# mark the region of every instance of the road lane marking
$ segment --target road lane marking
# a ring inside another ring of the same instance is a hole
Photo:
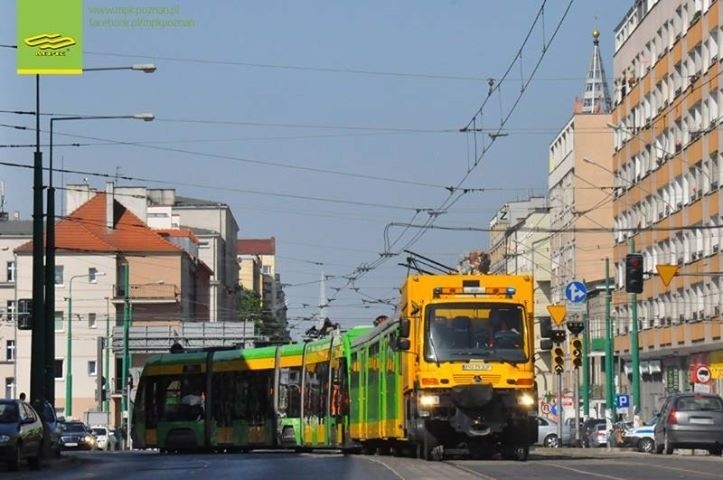
[[[555,467],[571,471],[584,475],[588,475],[602,478],[606,478],[612,480],[630,480],[626,478],[603,474],[582,470],[553,463],[549,463],[545,462],[545,465],[549,465]]]

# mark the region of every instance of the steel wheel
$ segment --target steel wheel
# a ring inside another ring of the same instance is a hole
[[[655,443],[653,439],[649,438],[643,438],[639,441],[638,446],[638,450],[641,452],[647,453],[651,453],[654,451],[655,447]]]
[[[557,448],[560,446],[558,436],[555,434],[548,434],[550,435],[546,436],[543,442],[543,446],[550,448]]]

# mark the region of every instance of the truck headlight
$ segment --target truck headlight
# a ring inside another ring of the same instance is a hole
[[[527,393],[522,393],[522,394],[518,396],[518,404],[525,407],[530,407],[534,405],[535,404],[535,400],[532,395],[531,395]]]
[[[420,407],[431,407],[439,405],[439,395],[432,395],[424,394],[419,397],[419,403]]]

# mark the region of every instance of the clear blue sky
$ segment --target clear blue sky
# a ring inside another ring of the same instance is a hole
[[[185,1],[85,0],[84,67],[122,66],[153,61],[159,70],[151,76],[128,71],[86,73],[81,77],[42,77],[41,111],[59,114],[115,115],[152,111],[158,119],[151,123],[126,120],[56,123],[55,144],[81,143],[54,149],[57,165],[90,173],[64,176],[64,183],[79,183],[86,176],[93,187],[102,188],[105,180],[91,173],[130,175],[140,180],[120,180],[120,185],[175,186],[179,195],[223,201],[233,209],[242,237],[277,237],[278,272],[287,286],[290,323],[317,312],[320,272],[333,276],[327,281],[331,318],[349,327],[393,310],[364,301],[393,298],[407,270],[397,265],[405,256],[393,257],[355,282],[355,288],[336,291],[357,267],[375,262],[384,250],[384,229],[390,222],[410,222],[418,209],[438,208],[449,194],[443,187],[459,183],[473,157],[473,137],[458,132],[473,116],[487,95],[489,78],[499,79],[516,55],[542,1],[441,0],[373,1]],[[632,4],[632,0],[576,1],[504,131],[510,134],[497,140],[462,186],[487,191],[467,193],[435,221],[437,225],[485,227],[496,210],[507,201],[546,194],[547,146],[571,115],[574,96],[581,96],[592,47],[591,30],[599,27],[606,72],[612,74],[613,29]],[[568,4],[567,0],[547,1],[543,29],[538,25],[509,76],[484,108],[483,128],[496,127],[509,110]],[[409,249],[447,264],[455,264],[463,251],[488,247],[487,233],[429,230]],[[0,48],[0,110],[34,110],[34,78],[15,75],[15,51]],[[31,218],[32,171],[0,165],[0,179],[5,181],[5,210]],[[0,1],[0,44],[15,44],[15,0]],[[179,7],[173,15],[100,13],[91,7]],[[35,134],[0,126],[0,145],[31,144]],[[32,148],[1,148],[3,161],[31,165]],[[0,114],[0,124],[34,126],[33,117]],[[403,235],[393,251],[420,231],[389,227],[390,239]],[[134,22],[155,19],[177,21],[184,25],[164,27],[133,26]],[[103,25],[107,18],[129,26]],[[430,218],[421,211],[414,223]],[[301,321],[296,332],[312,325]]]

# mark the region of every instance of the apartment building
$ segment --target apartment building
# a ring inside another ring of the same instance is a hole
[[[615,292],[613,300],[616,335],[615,350],[625,361],[622,378],[623,388],[628,387],[634,374],[640,379],[640,400],[643,418],[660,407],[660,403],[668,392],[693,389],[723,392],[722,264],[720,250],[723,204],[720,187],[723,176],[720,151],[723,84],[720,80],[723,2],[711,0],[635,0],[615,30],[614,72],[616,90],[612,121],[615,126],[613,164],[615,175],[614,224]],[[630,251],[641,252],[649,275],[636,299],[637,319],[633,319],[632,296],[624,293],[625,255]],[[678,275],[666,287],[656,273],[656,265],[678,265]],[[633,372],[630,364],[633,326],[637,327],[640,364],[638,372]],[[711,382],[696,385],[691,371],[701,365],[709,366],[712,374]]]
[[[527,275],[532,275],[534,279],[534,308],[536,353],[535,366],[539,398],[548,398],[556,393],[554,379],[551,371],[551,363],[550,352],[539,350],[539,342],[541,338],[541,319],[550,317],[546,307],[551,303],[550,293],[551,270],[549,225],[550,217],[546,199],[539,197],[534,197],[524,201],[507,203],[495,215],[490,223],[492,227],[490,252],[495,252],[494,268],[489,273],[501,273]]]
[[[240,286],[257,294],[261,300],[265,323],[262,327],[271,338],[277,341],[289,341],[289,336],[287,325],[287,311],[285,297],[279,274],[276,270],[276,244],[275,237],[261,239],[237,239],[236,244],[237,260],[239,268],[239,274],[238,281]]]
[[[56,224],[55,315],[55,407],[66,416],[81,417],[84,411],[97,409],[96,387],[99,374],[105,377],[112,396],[110,406],[113,424],[120,424],[120,384],[123,376],[121,358],[125,347],[131,352],[131,367],[142,367],[148,353],[137,347],[141,339],[131,338],[127,346],[120,342],[123,321],[126,317],[133,326],[176,326],[188,319],[207,321],[210,270],[199,258],[183,248],[182,244],[193,244],[196,240],[191,232],[178,233],[182,240],[171,241],[161,232],[155,232],[115,198],[113,189],[110,185],[105,192],[93,192],[90,198]],[[32,240],[15,249],[16,265],[16,299],[30,298],[32,290]],[[31,331],[16,330],[16,353],[17,391],[29,391],[31,355]],[[105,350],[99,350],[99,338],[104,340]]]
[[[238,225],[228,205],[211,200],[197,199],[177,195],[175,189],[149,189],[145,187],[124,186],[120,187],[108,184],[105,190],[113,192],[114,198],[137,216],[142,222],[158,232],[165,231],[170,238],[179,238],[172,232],[180,230],[190,230],[197,240],[184,246],[210,268],[212,272],[209,288],[207,310],[211,322],[237,321],[237,301],[238,267],[236,259],[236,240],[238,232]],[[86,202],[96,191],[86,185],[69,185],[68,209]]]
[[[16,398],[20,391],[16,386],[17,369],[16,364],[18,342],[16,330],[17,314],[17,303],[16,286],[18,275],[17,258],[14,250],[29,240],[32,236],[32,221],[16,220],[9,220],[4,216],[0,214],[0,266],[2,270],[0,274],[0,349],[0,378],[3,383],[3,390],[0,397],[9,398]]]

